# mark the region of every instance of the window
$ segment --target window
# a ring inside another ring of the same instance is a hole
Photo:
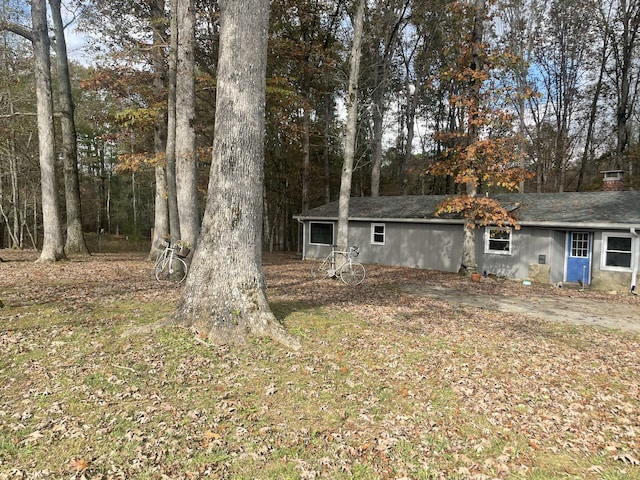
[[[630,270],[632,263],[632,240],[631,236],[607,234],[603,234],[603,268],[615,270]]]
[[[491,253],[505,255],[511,255],[511,230],[507,228],[488,227],[485,232],[485,253]]]
[[[377,223],[371,224],[371,244],[381,245],[385,245],[385,224]]]
[[[310,244],[333,245],[333,231],[334,227],[333,223],[310,222]]]
[[[571,250],[570,257],[589,258],[589,232],[573,232],[571,240]]]

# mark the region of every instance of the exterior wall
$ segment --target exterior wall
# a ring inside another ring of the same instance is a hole
[[[551,237],[549,265],[550,265],[550,274],[549,283],[556,284],[564,280],[565,264],[566,251],[567,233],[566,231],[558,230],[552,230],[550,233]]]
[[[616,271],[603,268],[602,256],[605,254],[603,244],[603,232],[599,231],[594,233],[593,259],[591,287],[596,290],[618,291],[622,292],[631,290],[632,275],[632,271]],[[638,245],[638,239],[634,239],[634,243],[633,247],[636,255],[640,255],[640,245]],[[627,231],[619,232],[622,235],[627,235]]]
[[[388,222],[378,222],[384,225],[385,236],[383,245],[372,243],[372,222],[351,222],[349,229],[350,242],[360,246],[361,253],[359,260],[364,263],[370,263],[453,272],[457,272],[460,267],[462,255],[462,225],[408,223]]]
[[[358,260],[363,263],[397,266],[453,272],[457,272],[460,267],[462,255],[462,225],[408,223],[390,222],[373,222],[374,223],[384,224],[384,244],[375,244],[372,240],[372,222],[362,221],[352,221],[349,225],[349,245],[359,245],[361,253]],[[305,236],[304,257],[308,259],[325,257],[330,251],[330,246],[322,245],[314,245],[309,243],[309,222],[305,222],[304,232]],[[334,232],[337,232],[337,221],[334,225]]]
[[[461,267],[463,226],[459,224],[351,221],[349,227],[349,245],[359,245],[361,254],[358,260],[365,264],[375,264],[455,272]],[[564,281],[566,265],[568,231],[543,228],[524,227],[520,230],[511,230],[511,254],[485,252],[485,237],[487,230],[483,227],[476,230],[478,271],[513,279],[527,279],[542,283],[556,284]],[[603,242],[603,231],[593,231],[593,241],[591,267],[591,288],[601,290],[629,291],[633,275],[630,271],[614,271],[602,268]],[[325,257],[331,250],[331,245],[314,245],[309,242],[309,222],[304,223],[304,257],[308,259]],[[384,244],[374,242],[371,228],[373,224],[384,225]],[[634,255],[640,257],[640,238],[634,238]],[[334,224],[334,242],[338,222],[321,222]]]
[[[524,228],[511,231],[511,254],[505,254],[489,252],[485,252],[485,237],[487,229],[479,228],[477,234],[477,254],[479,271],[483,273],[492,274],[503,277],[517,279],[526,279],[536,275],[538,281],[542,280],[551,281],[552,271],[552,266],[556,256],[555,248],[557,239],[549,229]]]

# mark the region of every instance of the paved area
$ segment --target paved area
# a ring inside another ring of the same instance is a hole
[[[640,332],[640,309],[637,305],[566,297],[536,296],[524,297],[518,296],[510,297],[499,295],[487,295],[460,291],[455,289],[432,285],[407,285],[400,288],[408,293],[433,296],[454,303],[498,311],[518,313],[554,321],[610,328],[619,330]]]

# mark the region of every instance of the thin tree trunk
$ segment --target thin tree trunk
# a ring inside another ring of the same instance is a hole
[[[590,156],[590,152],[592,148],[595,125],[597,118],[598,106],[603,86],[603,79],[606,71],[607,47],[607,40],[605,37],[605,44],[602,49],[602,56],[600,64],[600,68],[598,77],[590,108],[587,132],[585,139],[585,143],[582,155],[576,190],[580,192],[586,175],[587,166]]]
[[[302,150],[302,190],[301,194],[302,198],[302,214],[306,214],[309,210],[310,203],[309,202],[310,154],[310,116],[309,109],[310,107],[305,99],[305,106],[303,107]]]
[[[44,230],[43,245],[38,262],[54,262],[65,258],[58,198],[58,186],[56,169],[52,91],[49,50],[50,42],[48,34],[46,5],[45,0],[32,0],[31,4],[33,27],[33,42],[35,65],[35,74],[40,165],[41,177],[43,224]]]
[[[221,0],[220,41],[215,118],[215,132],[207,202],[200,237],[185,284],[183,296],[172,318],[191,327],[217,344],[245,344],[248,334],[268,336],[292,348],[299,348],[299,342],[285,332],[272,313],[266,298],[264,276],[261,263],[264,162],[264,132],[266,59],[269,6],[269,0]]]
[[[65,190],[66,218],[66,238],[65,253],[89,254],[83,233],[79,177],[77,163],[77,137],[74,116],[74,109],[64,28],[60,9],[61,5],[60,0],[49,0],[56,39],[55,46],[58,77],[59,101],[61,116],[62,150]]]
[[[196,246],[200,228],[200,222],[198,208],[197,181],[197,163],[195,127],[195,84],[194,73],[195,13],[193,0],[177,0],[177,20],[178,40],[176,78],[176,186],[180,224],[180,234],[182,240],[189,243],[192,249]]]
[[[333,97],[327,94],[324,98],[325,108],[324,140],[323,165],[324,191],[324,204],[328,204],[331,200],[330,165],[330,158],[331,140],[330,142],[331,123],[333,111]]]
[[[473,29],[471,35],[472,61],[471,67],[474,71],[479,72],[484,68],[484,65],[480,50],[483,39],[484,31],[483,25],[485,12],[485,0],[475,0]],[[464,230],[462,250],[462,262],[466,267],[467,273],[473,273],[477,271],[476,243],[475,226],[472,220],[466,220],[464,226]],[[478,131],[477,118],[480,106],[480,94],[481,82],[474,78],[470,86],[471,92],[469,115],[467,128],[469,145],[475,144],[478,138]],[[468,181],[466,184],[466,195],[472,198],[476,198],[478,186],[475,181]],[[475,159],[471,158],[466,165],[475,165]],[[469,155],[475,155],[475,149],[469,149]]]
[[[151,7],[152,25],[154,26],[152,60],[154,76],[153,85],[154,96],[159,103],[162,99],[167,82],[167,70],[163,53],[163,49],[167,42],[164,19],[165,0],[152,0]],[[169,233],[169,214],[167,196],[167,184],[165,168],[160,162],[155,168],[155,196],[154,227],[149,258],[155,258],[161,247],[161,242]],[[167,124],[166,112],[160,111],[156,116],[154,128],[154,151],[158,156],[166,152]]]
[[[338,248],[344,249],[348,248],[348,221],[351,190],[351,185],[356,143],[357,130],[358,84],[361,54],[361,47],[366,0],[359,0],[354,21],[354,33],[349,62],[350,67],[347,103],[347,120],[344,157],[342,170],[339,203],[338,226],[337,242]]]
[[[167,202],[168,208],[171,242],[177,242],[181,237],[179,212],[178,208],[176,178],[176,79],[178,40],[178,22],[177,15],[178,5],[178,0],[171,0],[170,46],[169,51],[168,80],[168,90],[167,133],[167,139],[165,155],[166,165]]]

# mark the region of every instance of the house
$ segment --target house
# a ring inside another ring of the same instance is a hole
[[[591,285],[592,289],[634,291],[640,262],[640,191],[620,191],[621,171],[605,172],[605,191],[566,193],[515,193],[490,195],[516,216],[521,229],[501,229],[494,226],[477,227],[476,240],[478,268],[480,272],[515,279],[525,279],[552,284],[563,282]],[[459,217],[436,217],[433,213],[446,196],[418,196],[354,197],[350,199],[349,226],[349,245],[359,245],[361,252],[359,259],[362,263],[400,266],[454,272],[460,270],[462,254],[463,219]],[[327,255],[336,240],[338,211],[338,201],[311,210],[305,215],[294,216],[303,226],[303,258],[319,258]]]

